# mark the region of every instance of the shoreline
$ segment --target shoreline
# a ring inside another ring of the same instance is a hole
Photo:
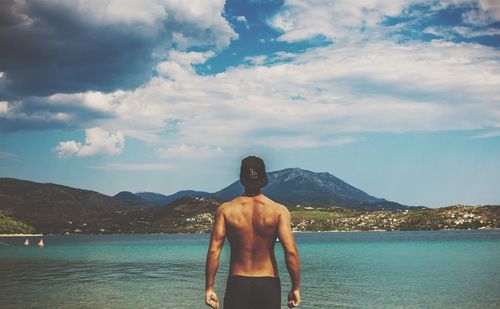
[[[16,234],[0,234],[0,237],[36,237],[45,236],[42,234],[24,234],[18,233]]]
[[[91,234],[93,233],[86,234],[82,233],[66,234],[58,234],[54,233],[44,234],[0,234],[0,237],[32,237],[55,236],[70,236],[83,235],[81,236],[91,235],[95,236],[100,235],[181,235],[204,234],[210,234],[210,232],[198,233],[200,232],[191,233],[179,232],[177,233],[107,233]],[[295,234],[308,233],[348,233],[371,232],[424,232],[431,231],[431,232],[442,231],[500,231],[500,228],[490,228],[486,229],[451,229],[429,230],[339,230],[317,231],[291,231]]]

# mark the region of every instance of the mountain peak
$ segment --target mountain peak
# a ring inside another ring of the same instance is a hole
[[[290,180],[293,179],[302,177],[303,178],[308,177],[312,177],[315,173],[310,171],[299,168],[286,168],[286,169],[270,172],[267,173],[270,180],[279,179],[283,180],[283,178],[285,182]]]
[[[184,196],[189,196],[202,197],[210,195],[210,193],[202,191],[188,190],[182,190],[170,195],[166,195],[150,192],[140,192],[136,193],[136,195],[149,202],[156,205],[165,206],[177,199]]]
[[[112,197],[114,198],[112,199],[118,200],[126,204],[136,206],[136,205],[141,206],[150,206],[150,203],[139,196],[131,192],[127,191],[122,191]]]
[[[277,202],[292,206],[298,205],[325,206],[337,206],[349,208],[373,210],[378,209],[402,209],[408,207],[395,203],[390,203],[383,199],[372,196],[361,190],[356,188],[327,172],[315,172],[295,167],[296,168],[288,168],[267,173],[269,180],[267,186],[263,188],[262,192]],[[243,188],[239,181],[235,181],[234,183],[224,189],[213,194],[223,200],[230,200],[237,196],[242,194]]]
[[[133,193],[129,191],[122,191],[113,196],[115,198],[137,198],[137,196]]]
[[[306,170],[296,167],[292,168],[286,168],[284,169],[271,172],[267,172],[270,173],[284,173],[282,174],[289,173],[295,173],[312,172],[307,170]]]
[[[293,180],[301,182],[305,186],[313,184],[317,186],[323,186],[335,183],[338,185],[347,186],[349,185],[331,174],[327,172],[315,172],[298,168],[289,168],[285,169],[268,173],[272,181],[283,182],[288,182]]]

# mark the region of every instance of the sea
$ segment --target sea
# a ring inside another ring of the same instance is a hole
[[[500,230],[457,230],[453,231],[333,232],[295,233],[301,259],[301,284],[302,308],[500,308]],[[24,237],[0,237],[0,308],[208,308],[204,303],[204,271],[209,234],[157,234],[151,235],[43,235],[45,246],[42,250],[35,245],[41,237],[29,237],[32,245],[23,247]],[[228,272],[229,250],[227,242],[222,255],[215,286],[216,292],[222,302]],[[277,242],[276,250],[282,286],[282,308],[286,308],[286,295],[291,285],[284,261],[281,244]]]

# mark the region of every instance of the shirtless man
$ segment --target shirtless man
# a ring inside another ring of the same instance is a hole
[[[288,307],[297,307],[300,303],[300,264],[298,251],[290,226],[291,220],[290,213],[286,207],[274,202],[262,194],[260,189],[268,183],[264,162],[259,157],[251,156],[244,159],[241,165],[240,180],[245,188],[244,194],[218,207],[216,214],[206,261],[206,278],[205,303],[213,308],[219,308],[220,303],[214,289],[215,275],[219,265],[220,255],[226,235],[230,244],[231,252],[229,274],[224,299],[224,309],[279,309],[281,304],[280,293],[281,286],[274,250],[277,237],[283,247],[286,264],[292,283],[292,288],[288,295]]]

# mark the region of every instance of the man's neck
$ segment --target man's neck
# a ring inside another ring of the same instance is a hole
[[[243,196],[250,196],[248,197],[256,196],[262,194],[261,190],[259,189],[245,189],[245,193],[244,191]]]

